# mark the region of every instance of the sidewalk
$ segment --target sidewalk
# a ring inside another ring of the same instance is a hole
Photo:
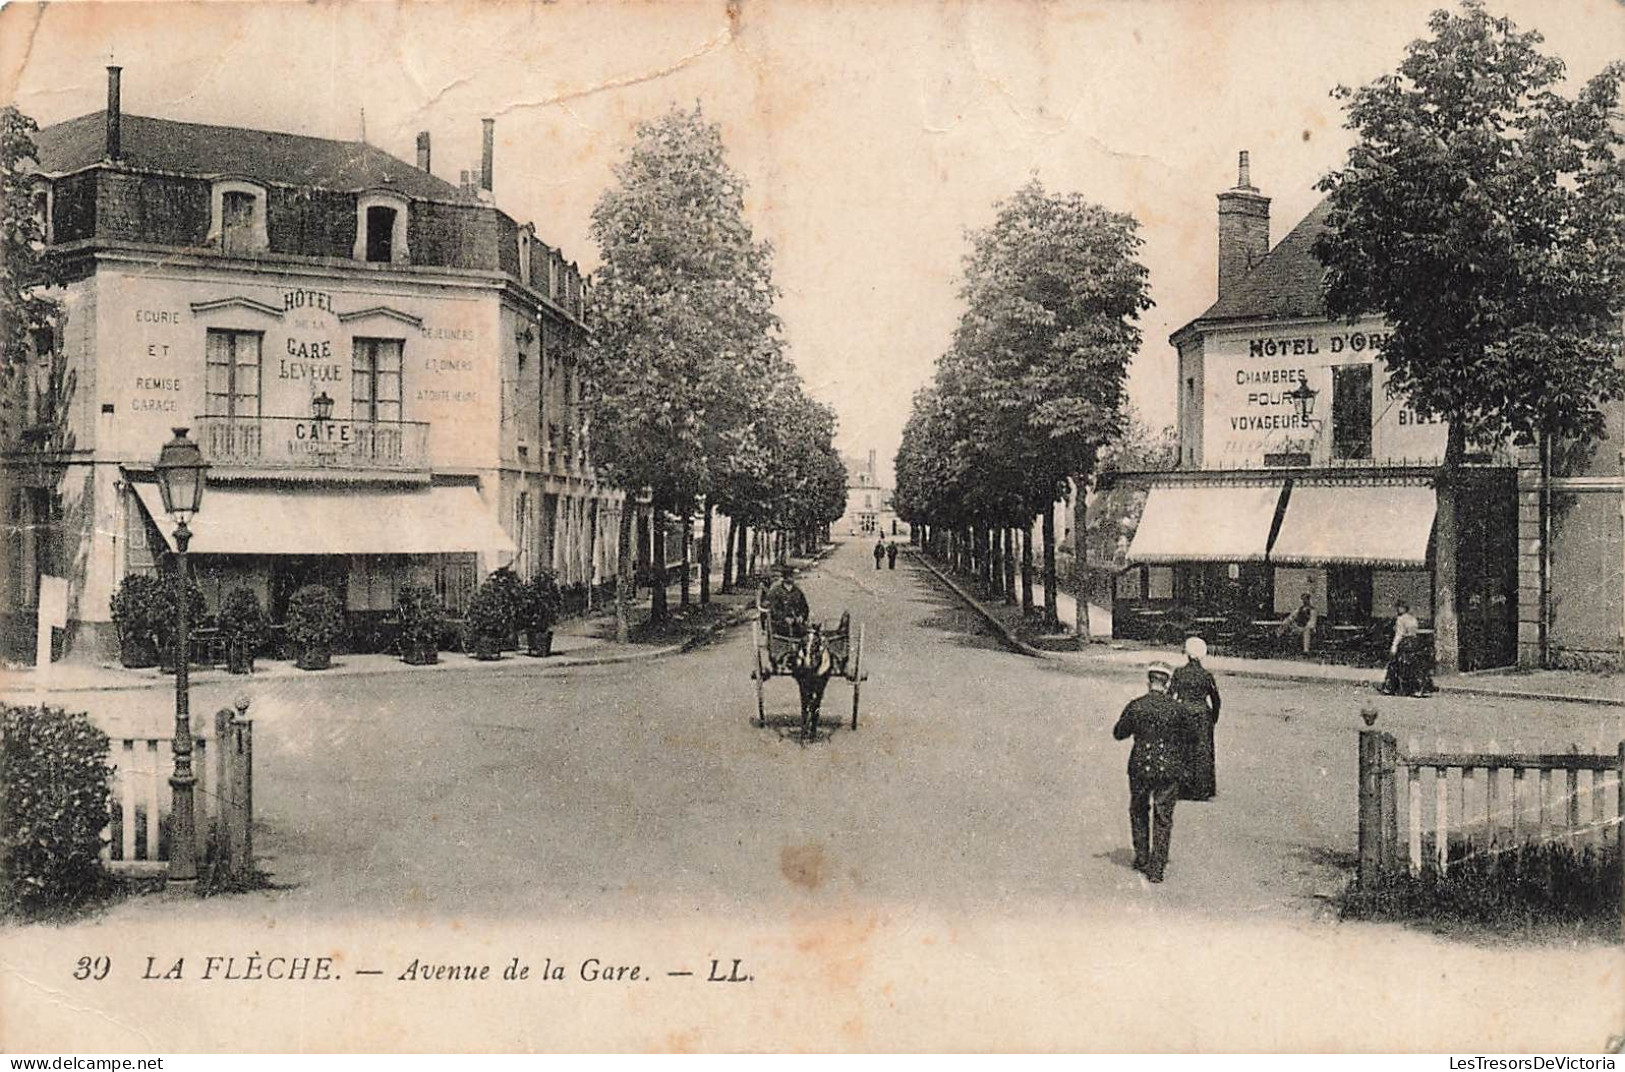
[[[1625,677],[1556,670],[1523,671],[1510,669],[1436,675],[1435,683],[1440,693],[1526,699],[1625,707]],[[911,548],[914,559],[936,576],[991,625],[1007,647],[1024,655],[1080,665],[1139,671],[1157,654],[1179,662],[1183,654],[1147,644],[1109,639],[1110,615],[1106,609],[1090,605],[1090,619],[1094,642],[1084,651],[1053,651],[1040,649],[1022,640],[994,609],[980,602],[960,579],[950,576],[942,567]],[[1211,672],[1220,675],[1318,683],[1337,683],[1373,688],[1385,678],[1383,669],[1299,661],[1210,655],[1203,663]],[[1058,592],[1059,615],[1063,623],[1072,623],[1076,605],[1072,595]],[[1035,584],[1035,603],[1042,604],[1043,585]]]
[[[410,666],[393,654],[335,654],[331,667],[323,671],[302,671],[290,660],[259,659],[252,675],[232,675],[220,667],[193,667],[189,676],[193,685],[225,681],[258,682],[293,679],[404,674],[488,673],[521,676],[570,668],[654,659],[680,654],[755,616],[753,588],[722,595],[714,586],[711,605],[717,618],[698,628],[691,636],[651,643],[616,644],[613,607],[561,623],[555,631],[551,656],[543,658],[509,652],[498,660],[479,660],[460,652],[441,652],[439,662],[428,666]],[[107,692],[174,688],[174,675],[154,668],[130,669],[114,663],[85,663],[68,661],[52,664],[43,678],[34,667],[0,667],[0,696],[24,699],[44,693]],[[675,584],[668,589],[668,605],[675,616],[679,611],[680,588]],[[793,559],[799,569],[813,565],[828,553],[827,548],[813,559]],[[698,585],[691,587],[691,608],[698,608]],[[648,597],[644,592],[635,606],[646,605]]]

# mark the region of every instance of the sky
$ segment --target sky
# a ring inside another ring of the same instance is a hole
[[[1271,241],[1280,239],[1318,200],[1313,183],[1340,161],[1350,142],[1333,87],[1363,84],[1392,70],[1440,0],[1151,2],[761,0],[561,3],[155,3],[12,5],[0,12],[0,94],[44,125],[103,108],[106,63],[123,65],[123,107],[132,114],[352,139],[365,140],[410,161],[419,129],[432,132],[435,173],[452,181],[479,162],[480,118],[496,118],[495,196],[499,205],[589,271],[598,261],[588,228],[591,210],[642,119],[696,103],[722,128],[731,163],[748,181],[746,211],[758,236],[772,241],[788,348],[812,394],[836,408],[844,452],[878,451],[885,477],[915,390],[927,382],[962,310],[956,293],[969,230],[990,224],[997,204],[1032,176],[1139,219],[1155,308],[1142,318],[1144,342],[1131,370],[1130,397],[1151,422],[1172,422],[1176,369],[1167,336],[1215,298],[1217,193],[1235,183],[1237,150],[1250,150],[1253,184],[1272,198]],[[1491,9],[1541,33],[1578,82],[1625,54],[1625,5],[1615,0],[1490,0]]]

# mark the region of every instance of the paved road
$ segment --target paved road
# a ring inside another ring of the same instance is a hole
[[[1544,951],[1499,954],[1389,928],[1332,925],[1325,898],[1342,885],[1354,838],[1354,757],[1358,707],[1372,695],[1348,689],[1226,680],[1218,801],[1179,806],[1168,882],[1151,888],[1129,866],[1124,748],[1108,730],[1141,679],[1123,671],[1081,673],[1005,652],[940,585],[907,563],[876,572],[862,542],[845,545],[804,581],[816,615],[834,620],[844,607],[865,625],[869,668],[861,725],[805,747],[790,736],[797,695],[789,680],[770,681],[770,727],[755,728],[748,631],[679,658],[558,673],[434,675],[432,692],[408,675],[280,681],[255,693],[259,847],[279,889],[200,903],[146,898],[107,913],[97,930],[170,922],[181,912],[217,928],[243,922],[311,934],[350,919],[391,920],[420,938],[480,921],[593,929],[604,921],[661,920],[661,935],[680,934],[682,920],[770,928],[755,949],[785,942],[776,921],[797,921],[791,957],[812,957],[819,986],[849,1002],[855,989],[883,977],[888,1002],[912,996],[905,1023],[975,1007],[977,966],[1002,973],[990,986],[1039,1002],[1058,988],[1080,1002],[1105,1001],[1094,1020],[1049,1036],[1036,1004],[1021,1039],[959,1025],[959,1044],[1102,1045],[1113,1039],[1165,1045],[1279,1045],[1323,1040],[1405,1046],[1452,1027],[1457,1045],[1472,1040],[1484,1002],[1513,1002],[1538,975],[1542,997],[1619,982],[1617,958],[1596,951],[1577,961]],[[1385,722],[1402,734],[1472,726],[1485,737],[1555,743],[1598,732],[1596,711],[1581,707],[1534,713],[1527,703],[1385,700]],[[1377,1032],[1351,1035],[1303,1010],[1351,994],[1392,1014]],[[1186,1033],[1154,1037],[1160,1005],[1145,998],[1168,970],[1182,981],[1156,998],[1186,1009]],[[957,982],[902,977],[938,941],[952,944]],[[1573,1031],[1586,1003],[1557,1018],[1521,1022],[1531,1031]],[[847,711],[848,686],[833,681],[825,702],[831,713]],[[230,686],[207,686],[196,702],[204,712],[228,698]],[[117,701],[164,706],[163,695],[139,694]],[[1426,980],[1473,979],[1467,990]]]

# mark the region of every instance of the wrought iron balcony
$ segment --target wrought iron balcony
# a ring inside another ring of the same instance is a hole
[[[313,470],[412,472],[429,470],[428,423],[280,417],[230,417],[204,416],[196,418],[197,439],[210,466],[220,469],[249,469],[258,471]]]

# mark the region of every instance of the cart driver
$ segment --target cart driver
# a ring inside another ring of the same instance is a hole
[[[779,635],[800,636],[804,634],[810,613],[808,602],[803,592],[794,581],[795,570],[791,565],[786,564],[780,567],[780,579],[766,593],[763,604],[769,616],[770,630]]]

